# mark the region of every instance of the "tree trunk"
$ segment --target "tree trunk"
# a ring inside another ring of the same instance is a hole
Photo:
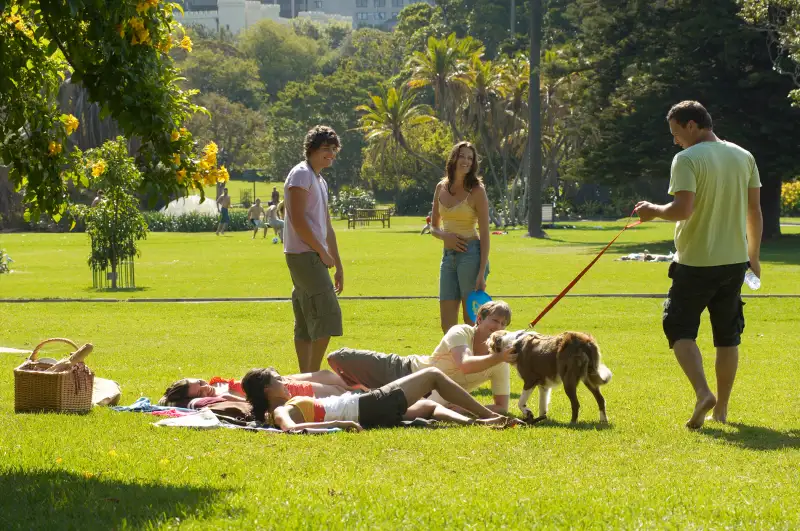
[[[767,240],[780,237],[781,233],[780,222],[781,183],[780,179],[764,179],[761,192],[761,203],[763,218],[763,228],[762,239]]]
[[[528,236],[540,238],[545,236],[541,226],[542,222],[541,209],[542,150],[541,141],[541,114],[540,83],[541,43],[542,7],[541,0],[531,0],[530,65],[529,92],[529,148],[531,159],[529,170],[528,189]]]

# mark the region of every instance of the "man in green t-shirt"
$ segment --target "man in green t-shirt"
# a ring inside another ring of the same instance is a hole
[[[703,425],[707,413],[713,409],[713,420],[726,422],[729,400],[738,365],[738,347],[744,327],[743,303],[741,299],[741,288],[748,266],[760,278],[760,247],[763,222],[760,204],[760,179],[754,157],[741,147],[717,138],[712,129],[712,120],[707,110],[697,101],[683,101],[670,108],[667,118],[674,142],[684,149],[673,158],[669,191],[675,200],[662,206],[641,200],[635,207],[642,221],[658,218],[676,222],[675,235],[676,254],[669,270],[672,285],[664,305],[663,330],[678,361],[696,393],[696,405],[686,427],[697,429]],[[696,343],[701,314],[708,307],[716,351],[717,397],[710,390],[704,373],[701,353]]]

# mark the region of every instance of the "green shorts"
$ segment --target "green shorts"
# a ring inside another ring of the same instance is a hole
[[[362,385],[371,389],[376,389],[413,373],[409,359],[393,354],[385,354],[367,350],[353,349],[344,347],[333,352],[326,357],[330,367],[350,386]]]
[[[296,254],[287,253],[285,256],[294,287],[292,294],[292,302],[295,319],[294,336],[295,340],[314,341],[321,338],[342,335],[342,314],[330,275],[316,251]]]

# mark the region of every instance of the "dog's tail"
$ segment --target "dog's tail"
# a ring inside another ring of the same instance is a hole
[[[592,343],[589,352],[589,364],[588,377],[591,382],[596,386],[607,384],[611,379],[613,375],[610,369],[601,362],[601,356],[596,344]]]

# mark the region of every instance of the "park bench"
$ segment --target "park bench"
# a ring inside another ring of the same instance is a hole
[[[391,209],[354,209],[349,212],[347,217],[348,223],[348,228],[355,228],[357,223],[362,226],[371,224],[369,222],[381,222],[383,227],[391,227],[390,223],[391,213]]]

